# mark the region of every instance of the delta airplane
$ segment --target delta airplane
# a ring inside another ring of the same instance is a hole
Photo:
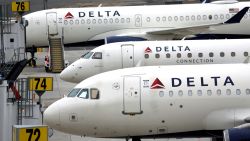
[[[223,130],[237,127],[241,131],[245,131],[245,128],[249,128],[250,116],[250,64],[211,64],[209,65],[183,65],[161,66],[153,66],[129,68],[116,70],[102,73],[89,78],[76,85],[72,91],[65,97],[57,101],[48,107],[44,113],[45,122],[51,127],[57,130],[75,135],[105,138],[132,138],[133,141],[138,141],[142,138],[170,137],[174,138],[181,137],[215,137],[219,138],[223,136]],[[235,135],[233,130],[228,130],[230,135]]]
[[[73,63],[62,71],[60,75],[60,78],[65,81],[76,83],[78,83],[87,78],[96,74],[107,71],[112,70],[131,67],[142,66],[169,65],[176,65],[207,64],[244,63],[249,63],[250,49],[248,45],[250,44],[250,39],[229,39],[227,40],[197,40],[165,41],[151,41],[129,42],[125,42],[113,43],[100,46],[94,49],[88,53],[78,60]]]
[[[64,44],[72,46],[79,45],[84,42],[91,41],[96,41],[105,39],[113,41],[130,40],[150,40],[171,39],[179,37],[183,37],[187,35],[201,33],[203,32],[220,36],[228,35],[226,37],[230,38],[230,36],[241,37],[250,35],[249,25],[250,21],[250,12],[248,9],[250,2],[224,1],[218,1],[206,4],[192,4],[170,5],[140,6],[109,7],[73,8],[65,8],[44,10],[25,15],[24,19],[29,22],[26,31],[27,46],[48,46],[48,38],[53,37],[62,37]],[[238,23],[236,24],[229,24],[231,23]]]

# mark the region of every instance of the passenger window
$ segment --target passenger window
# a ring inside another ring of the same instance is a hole
[[[184,19],[184,17],[182,16],[180,16],[180,20],[183,21]]]
[[[188,96],[192,96],[192,90],[188,90]]]
[[[201,18],[201,16],[199,14],[197,17],[197,20],[200,20]]]
[[[230,15],[228,14],[226,14],[226,19],[229,19],[230,17]]]
[[[92,55],[92,59],[102,59],[102,53],[100,52],[95,52],[93,56]]]
[[[177,58],[181,58],[181,53],[177,53]]]
[[[66,20],[64,20],[64,25],[67,25],[68,23],[68,21]]]
[[[248,56],[248,52],[244,52],[244,56],[247,57]]]
[[[224,15],[222,13],[220,16],[220,19],[224,19]]]
[[[181,90],[179,90],[178,93],[179,96],[183,96],[183,91]]]
[[[71,26],[74,22],[73,20],[70,20],[70,21]]]
[[[93,53],[94,52],[87,52],[87,53],[81,56],[81,58],[88,59],[90,58]]]
[[[81,89],[80,88],[76,88],[72,90],[67,96],[68,97],[75,97]]]
[[[130,18],[127,18],[126,21],[128,23],[130,23]]]
[[[214,55],[211,51],[209,54],[209,57],[214,57]]]
[[[220,52],[220,57],[224,57],[225,55],[225,53],[224,52]]]
[[[160,58],[160,55],[159,54],[155,54],[155,58]]]
[[[189,16],[186,16],[186,21],[189,21]]]
[[[171,57],[170,53],[167,53],[166,56],[166,58],[170,58]]]
[[[158,23],[160,21],[160,17],[157,17],[156,20]]]
[[[226,92],[227,95],[231,95],[231,89],[227,89]]]
[[[109,20],[109,23],[113,23],[113,19],[111,17]]]
[[[121,23],[124,23],[125,21],[125,19],[123,18],[121,18]]]
[[[166,21],[166,17],[164,17],[166,16],[162,17],[162,21]]]
[[[78,19],[74,21],[76,22],[74,23],[79,24],[79,20]]]
[[[87,19],[87,24],[90,24],[91,22],[91,20],[89,19]]]
[[[168,21],[172,21],[172,17],[170,15],[168,18]]]
[[[234,57],[235,57],[236,53],[235,55],[235,52],[231,52],[231,56]]]
[[[99,99],[100,98],[100,94],[98,89],[94,88],[92,88],[90,89],[91,99]]]
[[[119,23],[119,19],[117,17],[115,20],[115,23]]]
[[[207,95],[210,96],[212,95],[212,91],[211,90],[207,90]]]
[[[149,58],[149,54],[145,54],[144,56],[147,60]]]
[[[169,96],[172,97],[173,95],[173,91],[169,91]]]
[[[198,57],[201,57],[199,58],[203,57],[203,53],[198,53]]]
[[[150,17],[147,17],[146,21],[149,22],[150,22]]]
[[[178,19],[177,15],[176,17],[175,15],[174,20],[177,21]]]
[[[193,15],[192,14],[191,19],[194,21],[195,20],[195,16]]]
[[[96,23],[96,19],[93,19],[92,22],[94,25]]]
[[[250,93],[250,89],[246,89],[246,94],[249,95]]]
[[[214,15],[214,19],[217,20],[218,19],[218,15]]]
[[[189,59],[190,58],[192,57],[192,53],[188,53],[187,55]]]
[[[203,20],[207,20],[207,15],[203,15]]]
[[[107,24],[108,22],[108,20],[106,19],[104,19],[104,23]]]
[[[238,95],[242,94],[241,93],[240,89],[236,89],[236,94]]]
[[[209,15],[209,20],[212,20],[212,15]]]
[[[217,91],[217,95],[221,95],[221,90],[219,88]]]
[[[88,99],[89,97],[88,93],[88,89],[82,89],[77,96],[77,97],[85,99]]]
[[[102,19],[98,19],[98,23],[101,24],[102,23]]]
[[[85,20],[83,18],[81,21],[81,24],[85,24]]]
[[[202,96],[202,90],[198,90],[197,93],[198,96]]]

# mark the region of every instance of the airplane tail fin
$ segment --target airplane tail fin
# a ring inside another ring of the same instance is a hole
[[[228,20],[225,22],[224,21],[225,24],[240,23],[240,22],[249,9],[249,7],[245,7],[236,14]]]

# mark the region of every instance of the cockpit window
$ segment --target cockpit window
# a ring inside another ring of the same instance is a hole
[[[89,95],[88,94],[88,89],[83,89],[79,92],[78,96],[79,98],[88,99]]]
[[[92,59],[102,59],[102,53],[100,52],[95,52],[93,56],[92,55]]]
[[[69,93],[67,97],[75,97],[81,89],[79,88],[75,88],[77,89],[74,89]]]
[[[81,58],[88,59],[92,56],[93,52],[89,52],[85,53],[85,54],[81,56]]]
[[[90,89],[91,99],[99,99],[100,98],[100,94],[98,89],[94,88],[92,88]]]

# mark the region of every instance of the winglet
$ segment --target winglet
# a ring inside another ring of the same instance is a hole
[[[232,17],[228,20],[225,22],[223,23],[229,24],[236,23],[240,23],[241,20],[249,9],[249,7],[246,7],[244,8]]]

